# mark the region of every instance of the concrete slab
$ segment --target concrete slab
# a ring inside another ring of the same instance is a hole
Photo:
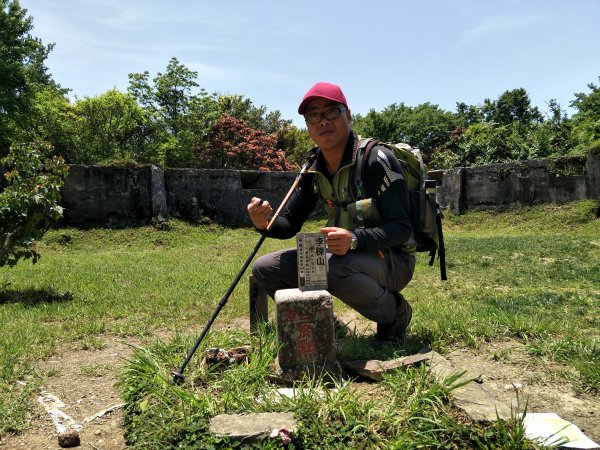
[[[469,381],[463,385],[453,390],[450,395],[454,404],[467,413],[472,420],[478,422],[491,422],[496,421],[498,417],[505,420],[511,418],[511,410],[510,406],[503,403],[496,399],[479,384],[474,381]],[[434,350],[430,363],[431,370],[438,379],[443,379],[453,374],[462,372],[461,368],[455,368],[448,360]],[[458,382],[470,380],[466,375],[462,375]]]
[[[431,351],[385,361],[377,360],[357,360],[346,363],[346,368],[353,372],[376,381],[380,381],[387,372],[398,369],[410,367],[428,361],[432,358],[432,352]]]
[[[280,430],[284,428],[293,434],[297,427],[297,423],[292,413],[253,413],[249,414],[221,414],[216,416],[211,419],[209,426],[210,431],[216,435],[229,437],[234,440],[241,441],[247,443],[258,442],[268,437],[273,430]]]

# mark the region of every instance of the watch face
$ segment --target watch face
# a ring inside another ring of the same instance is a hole
[[[357,248],[358,244],[357,238],[355,236],[351,241],[350,248],[351,250],[355,250]]]

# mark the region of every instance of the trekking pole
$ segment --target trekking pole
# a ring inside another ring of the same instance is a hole
[[[174,384],[179,384],[184,383],[185,379],[183,372],[218,315],[227,302],[230,296],[240,280],[244,273],[266,238],[270,229],[301,180],[316,157],[316,153],[310,156],[296,177],[293,184],[269,222],[266,228],[262,233],[260,238],[252,251],[246,260],[240,271],[221,300],[190,351],[185,360],[179,369],[172,372],[173,380]]]

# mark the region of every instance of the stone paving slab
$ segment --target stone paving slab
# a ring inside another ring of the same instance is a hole
[[[474,381],[467,375],[467,371],[457,379],[457,383],[466,382],[465,384],[453,390],[450,394],[453,404],[463,410],[475,422],[487,422],[496,421],[498,417],[506,420],[511,418],[511,410],[510,406],[497,400],[480,385]],[[354,372],[379,382],[385,373],[395,369],[404,368],[425,362],[429,364],[434,375],[439,379],[444,379],[463,370],[455,367],[445,358],[437,352],[426,349],[422,349],[419,353],[405,357],[387,361],[373,360],[358,360],[347,363],[346,367]]]
[[[212,418],[210,422],[210,431],[220,436],[227,436],[234,440],[241,441],[248,443],[257,442],[269,436],[273,430],[278,430],[285,428],[292,433],[297,429],[297,423],[292,413],[252,413],[250,414],[221,414]]]
[[[429,352],[421,353],[391,360],[384,361],[378,360],[358,360],[349,362],[345,365],[349,370],[376,381],[380,381],[385,373],[396,369],[405,368],[419,364],[423,362],[428,361],[432,358],[432,351]]]
[[[511,418],[511,408],[495,398],[489,393],[479,384],[474,381],[468,381],[467,383],[453,390],[450,395],[454,404],[468,414],[473,421],[480,422],[491,422],[496,421],[498,417],[505,420]],[[430,366],[434,373],[440,380],[458,372],[462,372],[461,368],[455,368],[448,360],[438,353],[434,351],[431,359]],[[470,380],[466,375],[462,375],[457,382]]]

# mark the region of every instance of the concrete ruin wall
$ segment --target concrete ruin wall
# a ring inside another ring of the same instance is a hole
[[[169,216],[194,221],[204,217],[229,226],[250,226],[246,211],[247,202],[254,196],[267,199],[276,209],[293,182],[296,173],[194,169],[161,169],[154,166],[108,167],[71,165],[62,193],[62,205],[65,209],[65,221],[113,226],[128,224],[150,223],[153,219],[160,221]],[[437,196],[439,204],[458,213],[468,210],[490,209],[555,202],[566,202],[590,198],[600,200],[600,154],[586,157],[562,159],[556,161],[540,160],[429,172],[432,178],[436,179],[438,186]]]
[[[466,210],[499,209],[509,207],[550,203],[562,203],[589,198],[600,200],[600,155],[590,155],[586,157],[572,157],[553,160],[537,160],[491,165],[469,168],[459,168],[443,172],[441,186],[438,190],[438,201],[444,208],[448,208],[458,214]]]
[[[161,212],[165,216],[166,211],[160,211],[153,207],[153,198],[160,195],[161,186],[152,182],[163,175],[156,173],[161,170],[152,166],[130,167],[110,167],[71,165],[61,193],[62,197],[61,204],[64,209],[64,221],[78,223],[94,223],[109,226],[127,224],[147,223],[154,217],[158,217]]]
[[[246,212],[246,206],[252,197],[259,197],[269,201],[275,210],[291,186],[297,174],[286,172],[271,172],[198,169],[167,169],[164,176],[168,211],[170,215],[187,220],[197,220],[202,217],[208,217],[222,224],[233,226],[250,225],[251,223]]]

